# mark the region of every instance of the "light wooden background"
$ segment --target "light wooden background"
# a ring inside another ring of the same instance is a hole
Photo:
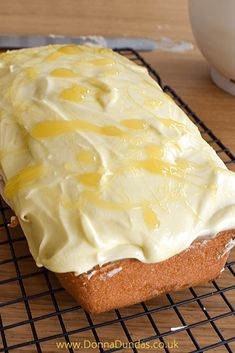
[[[160,74],[164,82],[172,86],[177,92],[228,147],[235,153],[235,98],[217,88],[210,80],[208,72],[208,65],[196,47],[191,31],[188,17],[186,0],[39,0],[0,0],[0,34],[60,34],[71,35],[138,36],[155,38],[166,37],[176,40],[184,40],[194,43],[194,48],[191,52],[180,53],[158,52],[146,53],[142,54]],[[143,338],[155,334],[147,318],[135,320],[130,320],[127,325],[133,339]],[[154,318],[161,332],[166,331],[172,327],[182,325],[173,310],[169,310],[160,314],[155,314]],[[0,309],[5,324],[27,319],[23,303]],[[220,340],[209,324],[196,329],[192,332],[198,340],[201,346],[213,343]],[[220,296],[214,296],[202,302],[210,316],[214,316],[229,311]],[[180,310],[188,324],[206,319],[205,315],[198,307],[198,303],[184,306]],[[49,320],[38,321],[36,327],[40,337],[58,333],[60,328],[56,317]],[[97,330],[101,340],[126,339],[120,324],[116,324],[112,326]],[[73,329],[87,325],[85,315],[77,311],[62,316],[68,329]],[[32,300],[30,305],[34,316],[39,316],[53,310],[51,301],[46,297],[39,300]],[[29,324],[8,332],[7,339],[12,344],[31,338]],[[27,295],[47,289],[43,277],[37,276],[32,279],[23,281],[26,287]],[[20,296],[18,285],[13,282],[0,289],[0,301],[13,299]],[[225,320],[219,320],[215,322],[225,338],[231,337],[235,332],[234,320],[230,317]],[[180,344],[179,353],[185,353],[195,349],[191,342],[187,333],[183,332],[174,336]],[[66,293],[57,293],[57,299],[61,309],[76,305]],[[15,268],[8,263],[0,273],[0,279],[15,276]],[[221,287],[234,284],[234,280],[227,269],[219,283]],[[60,352],[55,347],[55,341],[42,343],[43,352],[52,353]],[[22,273],[37,271],[32,259],[22,263]],[[93,318],[95,323],[116,318],[115,313],[106,313]],[[149,308],[168,304],[164,296],[149,302]],[[138,305],[121,310],[122,315],[133,314],[142,310],[141,306]],[[188,290],[173,295],[174,300],[182,300],[191,296]],[[0,259],[10,257],[8,245],[0,248]],[[207,285],[197,288],[198,295],[215,289],[212,285]],[[25,253],[25,243],[20,242],[15,244],[17,255]],[[90,332],[86,331],[82,334],[74,336],[75,341],[93,337]],[[37,352],[31,347],[19,349],[14,352]],[[234,304],[234,295],[231,291],[226,294],[228,299]],[[212,352],[226,352],[225,348],[221,347]],[[14,232],[18,237],[21,231],[17,228]],[[53,284],[58,287],[58,284],[52,275]],[[83,352],[97,352],[97,349],[87,350]],[[0,234],[2,240],[6,235]],[[235,346],[230,345],[235,352]],[[139,352],[149,352],[143,349]]]

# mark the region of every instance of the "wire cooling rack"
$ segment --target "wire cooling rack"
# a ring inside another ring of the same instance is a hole
[[[196,353],[209,351],[214,352],[235,352],[235,337],[231,337],[231,332],[235,332],[234,311],[235,286],[234,281],[235,274],[234,269],[235,261],[227,262],[222,278],[205,285],[161,296],[148,302],[98,315],[91,316],[82,309],[61,287],[53,274],[43,268],[37,268],[28,251],[25,239],[19,227],[9,228],[9,220],[12,212],[2,199],[0,205],[0,254],[4,254],[0,259],[0,330],[1,334],[0,347],[0,352],[37,352],[42,353],[71,352],[98,352],[109,353],[118,351],[123,352],[186,352]],[[214,134],[176,93],[171,87],[163,85],[160,77],[154,69],[135,51],[131,49],[121,49],[120,53],[148,69],[151,75],[188,115],[199,128],[202,135],[214,148],[227,165],[231,167],[235,165],[235,157]],[[75,346],[83,341],[84,347]],[[114,341],[116,346],[111,346]]]

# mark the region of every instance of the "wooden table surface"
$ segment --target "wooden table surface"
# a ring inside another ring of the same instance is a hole
[[[144,58],[157,70],[164,82],[172,86],[175,90],[230,149],[235,153],[235,98],[224,92],[214,85],[210,79],[208,65],[196,46],[192,34],[188,17],[186,0],[111,0],[19,0],[0,0],[0,34],[60,34],[71,35],[138,36],[154,38],[168,37],[176,41],[184,40],[194,44],[194,50],[182,53],[160,52],[143,53]],[[156,334],[147,317],[127,321],[127,325],[133,339],[142,338]],[[22,301],[17,304],[3,306],[1,312],[4,325],[27,319],[26,308]],[[177,317],[176,312],[172,309],[153,315],[160,331],[164,332],[175,326],[182,326],[182,322]],[[205,346],[216,342],[220,340],[210,324],[206,324],[191,331],[197,338],[200,346]],[[37,321],[35,325],[39,338],[62,331],[57,317],[52,316],[50,319]],[[32,339],[32,332],[29,324],[6,331],[6,338],[9,345]],[[199,307],[197,302],[181,306],[180,311],[184,317],[187,324],[203,320],[208,317]],[[126,337],[120,323],[96,329],[101,341],[119,339],[126,341]],[[33,317],[47,314],[53,311],[52,298],[43,295],[40,299],[30,300],[30,306]],[[206,312],[212,317],[229,311],[220,296],[216,295],[202,301]],[[62,315],[67,329],[74,329],[87,326],[87,319],[83,312],[79,310]],[[23,280],[27,295],[46,290],[45,276],[40,275]],[[18,282],[12,281],[0,287],[0,303],[7,300],[13,300],[21,295]],[[181,353],[196,350],[188,334],[184,331],[173,336],[167,336],[166,341],[176,338],[180,346],[176,351]],[[225,320],[217,320],[216,324],[225,338],[233,336],[235,329],[234,319],[230,316]],[[76,305],[66,293],[58,291],[56,296],[61,310]],[[20,267],[21,274],[26,274],[37,270],[31,258],[22,260]],[[50,342],[46,341],[41,344],[43,353],[67,352],[67,350],[58,350],[55,345],[56,339]],[[8,262],[0,273],[0,281],[16,275],[14,266]],[[234,284],[234,278],[226,268],[222,278],[217,281],[222,288]],[[147,303],[149,308],[170,304],[164,296]],[[144,310],[139,304],[132,307],[120,310],[122,315],[130,315]],[[114,312],[92,318],[95,323],[111,320],[117,318]],[[192,297],[192,293],[186,290],[172,295],[175,301],[179,301]],[[94,339],[91,332],[85,330],[79,334],[70,337],[75,340]],[[18,256],[25,253],[26,247],[23,241],[14,242],[14,247]],[[212,283],[196,288],[197,295],[215,290]],[[0,246],[0,260],[9,258],[9,245]],[[14,350],[12,352],[36,352],[35,345]],[[225,295],[235,305],[235,294],[230,291]],[[17,227],[13,232],[13,236],[17,238],[22,234]],[[211,351],[215,352],[228,352],[223,346]],[[164,350],[153,350],[140,349],[139,352],[159,352]],[[51,280],[54,287],[59,286],[52,274]],[[79,351],[90,352],[98,352],[98,349],[85,349]],[[0,235],[2,239],[7,235],[2,231]],[[230,346],[235,352],[235,346],[233,342]],[[10,218],[8,212],[5,217]]]

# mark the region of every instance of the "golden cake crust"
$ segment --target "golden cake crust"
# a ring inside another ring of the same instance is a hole
[[[97,267],[87,273],[76,276],[72,273],[55,273],[64,288],[81,304],[84,309],[91,313],[101,313],[112,309],[130,305],[146,300],[167,292],[178,290],[213,280],[219,276],[224,266],[228,256],[231,242],[235,239],[235,230],[231,230],[218,233],[214,238],[203,240],[197,240],[186,250],[162,262],[147,264],[135,259],[126,259],[106,264],[101,267]]]

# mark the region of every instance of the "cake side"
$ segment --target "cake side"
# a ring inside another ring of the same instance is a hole
[[[193,286],[216,279],[222,271],[230,251],[235,241],[235,230],[220,232],[216,237],[204,240],[197,240],[186,250],[168,259],[158,263],[146,264],[134,259],[126,259],[114,262],[95,268],[87,273],[77,276],[72,273],[55,273],[64,288],[81,304],[84,309],[91,313],[99,313],[134,304],[154,297],[170,291],[174,291]]]

